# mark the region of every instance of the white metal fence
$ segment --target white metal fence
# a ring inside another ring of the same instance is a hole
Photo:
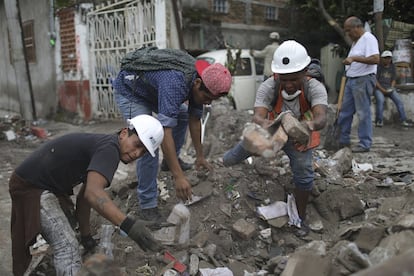
[[[100,5],[90,12],[87,19],[88,25],[90,55],[90,86],[92,110],[94,117],[107,118],[119,118],[120,114],[113,96],[112,82],[119,72],[121,58],[128,52],[146,45],[157,45],[156,40],[156,10],[165,11],[164,1],[150,0],[125,0],[105,5]]]

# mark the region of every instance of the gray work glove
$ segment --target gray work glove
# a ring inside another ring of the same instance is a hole
[[[129,237],[133,240],[145,251],[151,250],[151,251],[155,252],[159,252],[162,248],[158,241],[157,241],[153,238],[151,233],[147,227],[145,221],[139,220],[135,220],[127,233]]]

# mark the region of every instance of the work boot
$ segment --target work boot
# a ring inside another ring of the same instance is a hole
[[[185,171],[186,171],[192,168],[192,164],[184,162],[181,158],[178,158],[179,164],[182,170]],[[168,171],[170,170],[167,162],[164,158],[161,164],[161,170],[164,171]]]
[[[157,222],[161,220],[161,216],[159,212],[157,207],[153,207],[155,208],[143,209],[141,209],[140,217],[144,220],[147,221]]]
[[[296,236],[300,238],[304,237],[308,235],[310,231],[310,229],[306,222],[304,221],[302,221],[301,224],[301,228],[300,228],[295,229],[294,233],[295,235]]]
[[[353,153],[362,153],[369,152],[370,150],[369,148],[365,148],[359,145],[352,147],[351,149]]]
[[[376,127],[383,127],[383,121],[382,120],[378,120],[376,123]]]

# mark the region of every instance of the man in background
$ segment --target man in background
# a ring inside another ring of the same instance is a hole
[[[358,145],[352,146],[352,152],[359,153],[370,151],[372,143],[372,127],[370,106],[374,88],[376,83],[377,64],[379,63],[379,49],[378,42],[374,35],[364,30],[364,26],[362,22],[359,18],[353,16],[346,19],[344,26],[344,31],[351,39],[353,43],[347,57],[343,62],[345,69],[347,79],[345,87],[341,109],[338,118],[338,124],[340,128],[340,134],[339,141],[342,147],[346,146],[350,146],[350,139],[353,117],[356,112],[359,119],[358,133],[359,141]]]
[[[265,80],[271,76],[273,75],[273,73],[271,69],[271,65],[273,57],[273,55],[275,51],[279,46],[280,38],[280,36],[278,32],[273,32],[269,34],[270,41],[271,39],[271,44],[267,45],[264,49],[260,51],[256,50],[250,50],[250,54],[255,57],[260,58],[264,58],[264,78]]]
[[[396,70],[394,65],[392,62],[392,55],[391,51],[384,51],[381,55],[381,62],[378,67],[377,74],[377,80],[375,93],[376,103],[376,115],[375,122],[377,127],[383,127],[383,114],[385,98],[387,97],[391,99],[395,104],[400,117],[401,126],[405,127],[409,127],[410,125],[407,121],[403,103],[400,96],[396,90],[395,86],[396,84]]]

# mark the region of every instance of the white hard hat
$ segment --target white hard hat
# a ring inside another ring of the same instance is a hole
[[[135,129],[140,139],[150,154],[155,158],[155,152],[162,142],[164,135],[164,130],[160,122],[155,118],[149,115],[139,115],[131,119],[127,120],[130,129]]]
[[[308,66],[311,60],[304,46],[293,40],[289,40],[284,42],[278,47],[274,53],[271,68],[274,73],[283,74],[299,72]]]
[[[271,39],[274,39],[279,40],[280,38],[280,36],[278,32],[272,32],[269,34],[269,38]]]

